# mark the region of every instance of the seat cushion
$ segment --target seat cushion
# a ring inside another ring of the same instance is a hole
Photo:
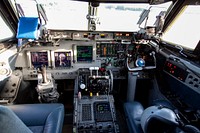
[[[124,104],[124,110],[127,122],[127,123],[129,130],[130,133],[142,133],[142,129],[140,123],[141,116],[144,110],[143,106],[138,102],[128,102]]]
[[[64,116],[64,107],[62,104],[56,103],[50,103],[46,104],[27,104],[15,105],[7,106],[12,110],[13,110],[16,115],[23,121],[25,125],[29,127],[34,133],[44,133],[42,132],[49,133],[61,133],[62,131]]]

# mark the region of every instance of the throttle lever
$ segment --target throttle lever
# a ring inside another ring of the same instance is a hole
[[[41,66],[41,71],[43,82],[43,83],[47,83],[48,81],[47,77],[46,66],[44,65]]]

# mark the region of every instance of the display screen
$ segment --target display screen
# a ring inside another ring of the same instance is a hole
[[[55,67],[71,67],[71,52],[56,52],[54,53],[55,61]]]
[[[77,46],[77,62],[92,62],[93,58],[93,47],[91,46]]]
[[[109,103],[100,103],[96,105],[96,109],[99,113],[100,112],[110,111],[110,108]]]
[[[111,112],[110,103],[108,102],[95,102],[94,105],[95,109],[94,107],[94,118],[97,122],[101,122],[106,121],[106,122],[109,121],[113,121],[113,120]]]
[[[34,67],[41,67],[43,65],[48,66],[48,52],[31,52],[31,62]]]

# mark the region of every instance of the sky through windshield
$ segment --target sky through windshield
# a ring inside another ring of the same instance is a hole
[[[75,1],[63,0],[37,0],[37,2],[42,4],[46,12],[48,20],[47,26],[49,26],[46,28],[55,29],[78,30],[87,30],[88,28],[88,21],[86,17],[88,13],[88,3],[86,2]],[[147,4],[117,4],[105,3],[101,3],[99,7],[98,6],[97,16],[99,19],[99,24],[97,24],[97,31],[138,31],[139,29],[137,22],[139,18],[141,13],[144,9],[148,9],[150,6]],[[37,16],[37,13],[36,2],[32,0],[16,0],[16,2],[20,4],[25,13],[25,16]],[[164,8],[158,8],[157,12],[153,14],[154,21],[155,23],[156,15],[162,10],[167,10],[167,9],[169,5],[164,4]]]

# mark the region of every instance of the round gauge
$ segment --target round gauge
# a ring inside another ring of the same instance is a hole
[[[4,68],[0,68],[0,75],[7,75],[8,73],[8,69]]]

